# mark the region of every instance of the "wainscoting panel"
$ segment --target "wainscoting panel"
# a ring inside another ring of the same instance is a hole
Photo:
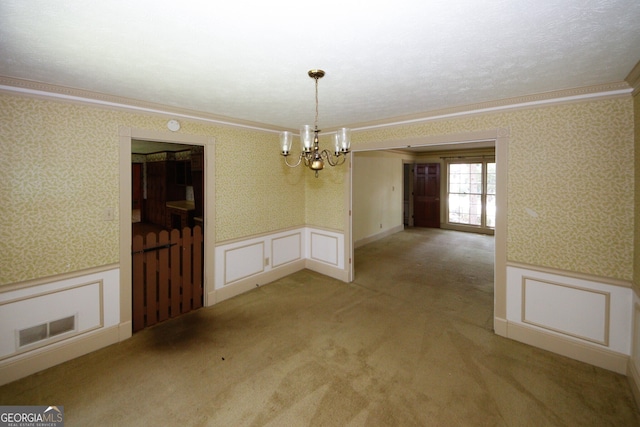
[[[49,344],[55,341],[95,329],[103,326],[102,305],[101,296],[103,292],[103,281],[98,281],[55,291],[32,297],[27,297],[0,304],[0,359],[17,353],[26,351]],[[51,323],[69,318],[73,319],[63,334],[49,333]],[[21,331],[31,331],[32,337],[25,341],[19,336]],[[30,313],[28,317],[20,314]]]
[[[340,259],[339,255],[341,246],[339,236],[334,233],[321,231],[312,231],[309,233],[310,239],[310,248],[309,259],[322,262],[335,266],[339,266]]]
[[[626,370],[625,362],[631,354],[632,318],[632,289],[618,282],[582,275],[573,276],[566,272],[542,268],[524,267],[510,263],[507,267],[507,337],[529,343],[557,353],[619,372]]]
[[[120,313],[119,268],[85,274],[81,273],[52,277],[51,281],[43,280],[32,283],[17,284],[11,289],[0,293],[0,385],[45,368],[119,341]]]
[[[230,248],[224,251],[224,267],[225,277],[224,281],[225,285],[250,276],[263,272],[265,263],[265,242],[257,242],[245,246]]]
[[[522,322],[603,345],[608,346],[609,341],[608,330],[609,326],[610,296],[608,292],[599,291],[532,279],[525,276],[523,280],[523,299]]]
[[[296,232],[282,237],[273,238],[271,242],[272,244],[271,248],[272,258],[271,266],[275,268],[294,261],[300,260],[302,257],[302,243],[303,239],[301,230]]]
[[[344,235],[340,233],[312,228],[303,227],[226,243],[216,246],[215,291],[208,296],[213,301],[221,301],[306,268],[340,279],[347,276],[344,270]]]

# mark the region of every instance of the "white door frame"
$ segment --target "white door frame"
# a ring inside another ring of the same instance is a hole
[[[445,135],[428,136],[397,140],[393,140],[360,144],[353,144],[352,153],[363,151],[373,151],[428,146],[440,146],[476,143],[483,141],[495,141],[496,179],[496,218],[495,241],[494,276],[494,330],[497,335],[507,336],[506,307],[507,230],[507,188],[509,129],[497,128],[491,130]],[[348,275],[350,281],[354,280],[354,251],[352,227],[352,191],[353,173],[352,162],[350,162],[348,177],[345,181],[348,188],[345,192],[347,196],[345,222],[345,264],[349,270]]]
[[[120,315],[121,335],[132,334],[132,283],[131,238],[132,234],[131,201],[131,143],[132,139],[161,142],[204,146],[204,213],[203,217],[204,231],[204,272],[203,276],[204,286],[204,306],[209,306],[215,304],[215,284],[214,280],[215,252],[215,140],[211,137],[184,134],[176,132],[165,132],[125,127],[120,127],[119,132],[119,215],[120,241],[119,252],[120,274]],[[121,340],[127,337],[121,336]]]

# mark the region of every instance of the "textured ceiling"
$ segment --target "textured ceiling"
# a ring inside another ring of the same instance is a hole
[[[636,0],[445,0],[352,1],[296,2],[289,0],[215,2],[211,1],[107,0],[99,1],[1,0],[0,5],[0,76],[19,78],[178,107],[285,128],[314,123],[314,84],[306,71],[319,67],[328,73],[319,83],[319,127],[324,129],[420,114],[435,110],[538,93],[623,81],[640,58],[640,1]]]

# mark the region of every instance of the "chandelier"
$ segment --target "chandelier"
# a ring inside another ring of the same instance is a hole
[[[297,161],[295,164],[290,164],[287,159],[290,154],[292,139],[292,133],[288,131],[280,132],[280,142],[284,158],[286,165],[293,168],[304,162],[304,165],[315,171],[316,179],[318,176],[318,171],[323,169],[325,162],[331,166],[335,166],[343,164],[350,149],[350,129],[346,128],[342,128],[337,131],[334,137],[335,144],[333,153],[328,150],[319,150],[319,144],[318,135],[320,131],[318,128],[318,80],[325,75],[324,71],[315,69],[308,71],[308,75],[315,80],[315,121],[314,126],[308,125],[302,126],[300,130],[301,152]]]

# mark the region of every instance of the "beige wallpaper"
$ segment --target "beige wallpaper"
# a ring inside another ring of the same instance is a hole
[[[304,181],[301,168],[291,169],[285,165],[279,151],[279,140],[277,134],[268,134],[251,131],[242,131],[226,129],[227,134],[216,133],[216,238],[218,242],[305,224],[304,211]]]
[[[305,203],[305,212],[306,222],[308,225],[326,228],[338,231],[344,231],[345,211],[345,181],[348,180],[349,164],[351,155],[349,154],[345,164],[339,166],[333,167],[326,165],[322,171],[319,171],[319,177],[315,178],[314,172],[305,167],[303,170],[306,186]],[[319,142],[321,150],[325,148],[332,150],[333,145],[328,137],[321,137]]]
[[[118,164],[118,126],[166,131],[167,117],[141,114],[2,94],[0,98],[0,173],[0,284],[6,284],[118,262],[118,221],[103,221],[104,211],[109,208],[118,216],[119,169]],[[248,131],[182,120],[181,132],[216,137],[216,239],[220,241],[304,224],[304,178],[299,169],[292,170],[279,166],[278,139],[276,134]]]
[[[431,135],[442,135],[499,128],[510,128],[508,169],[508,260],[627,280],[631,280],[633,271],[633,216],[634,206],[633,109],[631,98],[576,103],[491,114],[355,133],[353,137],[355,146],[373,142]]]
[[[467,117],[358,133],[353,133],[354,144],[506,127],[510,129],[508,188],[508,260],[629,280],[633,277],[634,187],[633,102],[631,98],[596,101]],[[104,209],[118,209],[118,126],[165,130],[167,117],[147,115],[0,94],[0,213],[3,219],[0,225],[0,285],[118,262],[118,221],[102,221]],[[326,168],[317,180],[308,169],[285,167],[277,150],[277,135],[182,120],[181,132],[216,137],[216,238],[218,242],[305,224],[337,230],[344,230],[346,168]]]

